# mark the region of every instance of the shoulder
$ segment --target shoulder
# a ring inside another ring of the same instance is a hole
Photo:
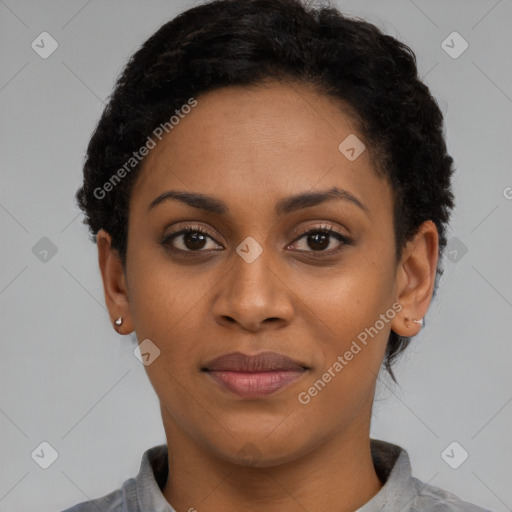
[[[99,498],[87,501],[81,502],[60,512],[98,512],[99,510],[102,512],[124,512],[127,510],[132,510],[127,504],[136,499],[135,494],[135,487],[136,483],[134,478],[130,478],[123,483],[122,487],[107,494]]]
[[[138,512],[148,510],[161,510],[172,511],[162,494],[161,490],[167,478],[168,468],[168,459],[167,446],[163,444],[148,449],[143,453],[138,474],[124,481],[121,487],[99,498],[79,503],[60,512]]]
[[[378,511],[393,512],[400,510],[404,512],[491,512],[491,511],[465,501],[448,491],[424,482],[412,476],[412,470],[409,456],[406,450],[398,445],[379,440],[371,439],[371,445],[372,457],[377,474],[384,485],[376,496],[358,511],[361,512],[374,512]]]
[[[416,490],[415,498],[411,505],[410,512],[421,512],[425,511],[432,512],[491,512],[491,511],[465,501],[464,501],[454,494],[438,487],[427,484],[416,478],[411,477],[411,486]]]

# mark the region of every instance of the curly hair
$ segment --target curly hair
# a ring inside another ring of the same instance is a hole
[[[349,108],[360,132],[370,143],[369,154],[373,156],[375,171],[390,183],[393,194],[394,227],[397,257],[425,220],[433,220],[439,233],[439,258],[434,293],[442,270],[440,261],[446,242],[446,228],[454,202],[450,181],[454,170],[452,157],[448,155],[443,130],[443,115],[428,88],[418,77],[415,54],[408,46],[381,32],[376,26],[358,18],[348,17],[331,5],[313,6],[305,0],[214,0],[189,9],[163,25],[132,55],[119,77],[88,145],[83,170],[84,180],[75,197],[95,242],[98,230],[103,229],[111,235],[112,245],[126,264],[127,232],[130,194],[141,166],[139,161],[129,173],[106,193],[97,193],[145,142],[156,126],[163,123],[192,97],[219,88],[232,85],[252,86],[273,78],[311,84]],[[391,331],[387,345],[384,366],[396,383],[391,367],[411,340]]]

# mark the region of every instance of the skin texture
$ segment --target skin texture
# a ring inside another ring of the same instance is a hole
[[[332,512],[353,511],[371,499],[381,487],[371,459],[369,433],[374,392],[390,329],[401,335],[414,336],[421,328],[411,319],[421,319],[427,311],[433,292],[438,249],[438,234],[432,221],[424,222],[397,262],[393,226],[393,203],[390,185],[376,174],[370,156],[371,141],[364,140],[340,104],[306,85],[274,82],[254,87],[228,87],[199,96],[197,107],[148,154],[130,200],[126,270],[110,244],[110,236],[103,230],[98,233],[97,241],[106,301],[112,321],[122,315],[121,334],[136,331],[139,343],[148,338],[161,349],[160,356],[145,369],[159,399],[171,464],[163,495],[179,512],[194,508],[202,512],[246,510]],[[279,352],[310,368],[296,382],[263,399],[243,399],[223,389],[199,368],[212,358],[235,351],[253,354],[269,350]],[[397,302],[403,307],[306,406],[298,401],[298,393],[308,390],[366,328],[371,326]],[[359,199],[367,211],[346,200],[334,199],[280,216],[273,211],[278,200],[296,194],[334,188],[344,189]],[[225,202],[230,212],[222,215],[205,212],[175,200],[165,200],[148,211],[148,204],[167,190],[203,193]],[[200,245],[183,235],[166,243],[185,252],[175,254],[162,244],[162,238],[189,225],[202,227],[210,233]],[[332,235],[318,246],[302,234],[323,224],[352,239],[353,243],[345,246]],[[355,134],[368,147],[355,161],[349,161],[337,148],[349,134]],[[235,250],[250,235],[264,251],[249,264]],[[250,462],[242,455],[249,449],[255,454]]]

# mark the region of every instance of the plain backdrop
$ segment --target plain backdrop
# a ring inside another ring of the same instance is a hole
[[[114,332],[106,312],[95,249],[72,197],[80,184],[84,150],[120,71],[138,46],[165,22],[196,3],[182,0],[1,0],[0,5],[0,140],[1,168],[0,213],[1,236],[0,291],[1,344],[0,369],[0,511],[56,511],[112,491],[138,472],[142,452],[165,441],[158,403],[141,363],[133,356],[133,341]],[[402,445],[410,454],[414,477],[452,491],[462,498],[498,512],[512,511],[512,387],[511,383],[512,257],[512,194],[511,151],[512,69],[510,65],[512,6],[511,0],[392,0],[338,1],[342,12],[364,18],[409,45],[415,51],[421,76],[437,99],[445,117],[448,148],[458,167],[453,181],[457,204],[449,234],[449,254],[438,294],[426,316],[426,326],[396,367],[399,387],[384,379],[379,383],[371,436]],[[49,468],[41,468],[31,454],[44,442],[49,443],[59,456]],[[45,60],[31,46],[46,31],[58,44],[57,50]],[[441,455],[452,442],[456,442],[456,457],[467,451],[468,459],[454,470]],[[469,47],[455,59],[452,54],[466,41]]]

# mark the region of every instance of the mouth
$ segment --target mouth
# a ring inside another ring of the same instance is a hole
[[[254,355],[243,354],[239,352],[235,352],[218,357],[208,362],[201,370],[206,373],[216,382],[226,390],[237,395],[242,398],[249,399],[262,398],[281,390],[305,375],[309,368],[281,354],[273,352],[265,352]]]

